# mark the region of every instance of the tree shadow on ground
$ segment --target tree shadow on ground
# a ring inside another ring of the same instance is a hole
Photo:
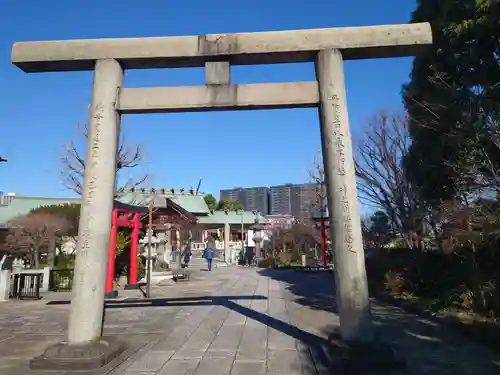
[[[264,276],[277,280],[286,284],[288,290],[294,297],[294,301],[299,304],[313,309],[324,310],[330,312],[337,313],[337,308],[335,296],[334,274],[327,270],[305,271],[299,269],[297,270],[263,269],[258,272]]]
[[[391,346],[396,351],[396,356],[404,360],[407,366],[406,373],[415,374],[500,374],[500,356],[456,331],[434,320],[423,318],[386,303],[371,299],[371,313],[376,330],[377,341]],[[329,344],[339,343],[339,325],[334,323],[337,319],[335,297],[335,282],[333,274],[325,271],[307,272],[300,271],[264,269],[259,272],[263,275],[282,282],[292,305],[300,305],[295,314],[300,326],[300,314],[302,310],[309,314],[317,310],[315,320],[307,320],[307,329],[315,329],[323,337],[327,337]],[[328,320],[333,323],[323,323]]]
[[[394,348],[399,358],[403,359],[406,364],[406,372],[401,367],[389,368],[385,364],[378,369],[352,366],[346,366],[342,358],[345,348],[339,339],[335,298],[335,288],[333,275],[323,271],[306,273],[292,270],[261,270],[261,274],[284,283],[283,297],[288,301],[287,312],[291,322],[283,321],[240,304],[242,300],[264,300],[268,297],[256,295],[214,296],[146,299],[134,299],[106,302],[106,310],[126,308],[167,308],[171,306],[223,306],[275,330],[295,339],[300,360],[295,364],[294,370],[305,375],[330,374],[369,374],[373,373],[392,374],[472,374],[491,375],[500,373],[500,357],[444,326],[436,322],[405,312],[398,308],[373,300],[371,308],[374,323],[377,329],[378,342],[389,344]],[[60,300],[49,304],[61,304]]]
[[[133,299],[110,301],[106,301],[105,310],[116,309],[145,308],[160,308],[194,306],[222,306],[279,332],[296,340],[296,345],[299,359],[292,364],[292,371],[305,375],[316,375],[325,373],[338,374],[362,374],[358,372],[353,372],[340,361],[342,345],[331,344],[329,340],[288,323],[237,303],[246,300],[267,300],[267,297],[259,295],[230,295],[226,296],[177,297],[171,298]],[[46,305],[56,305],[69,304],[71,301],[50,301]],[[290,351],[277,349],[276,352],[285,353]]]
[[[293,370],[306,375],[318,375],[318,368],[332,370],[334,374],[344,374],[346,370],[341,368],[341,364],[336,361],[340,356],[340,347],[331,344],[325,339],[316,335],[312,334],[293,325],[247,307],[237,303],[240,300],[267,300],[267,297],[257,296],[226,296],[206,297],[200,298],[196,297],[170,298],[165,298],[147,301],[142,300],[117,302],[107,302],[106,309],[124,308],[180,306],[205,306],[210,305],[223,306],[244,316],[295,339],[297,343],[297,347],[299,355],[299,362],[294,364]]]

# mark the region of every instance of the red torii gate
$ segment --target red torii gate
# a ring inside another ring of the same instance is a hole
[[[112,226],[110,236],[110,245],[108,251],[108,259],[106,279],[105,296],[109,298],[116,297],[118,293],[113,290],[115,270],[116,246],[117,232],[119,227],[127,227],[132,228],[129,266],[128,283],[125,287],[127,289],[134,289],[138,288],[137,280],[139,231],[143,226],[141,222],[148,214],[148,207],[142,206],[131,205],[115,201],[115,207],[112,213]],[[196,216],[190,213],[174,202],[166,197],[157,197],[159,206],[155,206],[153,213],[153,217],[160,215],[160,226],[163,227],[166,222],[181,224],[195,224],[197,220]],[[153,222],[153,229],[159,224]]]
[[[108,297],[113,297],[117,295],[117,292],[113,290],[114,283],[115,269],[116,248],[117,232],[119,227],[127,227],[132,228],[130,251],[130,256],[128,278],[128,288],[133,289],[137,284],[137,273],[139,230],[142,226],[140,220],[140,216],[143,214],[141,209],[137,207],[137,210],[134,211],[135,208],[114,208],[112,215],[112,224],[110,236],[110,245],[108,251],[108,259],[106,279],[105,296]]]
[[[328,216],[324,216],[320,217],[313,217],[313,221],[315,222],[315,226],[320,228],[321,234],[321,247],[322,265],[326,267],[327,261],[326,257],[327,249],[327,229],[329,228],[330,224],[330,217]]]

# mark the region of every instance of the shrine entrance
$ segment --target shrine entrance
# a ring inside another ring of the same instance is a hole
[[[373,342],[374,335],[370,312],[354,166],[344,81],[344,60],[389,57],[413,56],[432,44],[432,32],[429,23],[251,33],[171,37],[25,42],[15,43],[12,52],[12,62],[26,72],[94,70],[94,77],[84,193],[81,212],[75,273],[75,283],[68,330],[68,345],[86,344],[100,340],[107,256],[111,226],[112,200],[115,189],[116,155],[121,115],[135,113],[158,113],[247,109],[318,108],[328,206],[332,224],[330,230],[336,261],[336,284],[341,336],[345,342]],[[310,82],[251,84],[230,84],[231,66],[293,62],[315,62],[317,80]],[[128,88],[123,85],[124,70],[143,68],[174,68],[179,67],[205,67],[206,84],[202,86]]]

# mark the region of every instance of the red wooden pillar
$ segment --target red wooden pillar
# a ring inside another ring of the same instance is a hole
[[[129,275],[129,279],[128,281],[130,285],[135,285],[137,282],[138,260],[138,250],[139,234],[140,220],[139,213],[134,213],[132,220],[132,228],[131,241],[130,252]]]
[[[112,216],[112,224],[110,236],[110,245],[108,251],[108,260],[107,267],[106,282],[105,293],[107,294],[113,292],[113,287],[115,268],[116,246],[117,233],[118,225],[118,214],[117,209],[113,209]]]

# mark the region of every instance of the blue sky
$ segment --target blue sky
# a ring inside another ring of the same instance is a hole
[[[92,72],[27,74],[10,64],[10,50],[15,41],[111,37],[165,36],[371,25],[408,22],[415,0],[308,0],[256,0],[245,2],[224,0],[158,1],[103,0],[67,1],[54,0],[36,1],[0,0],[0,155],[9,159],[8,163],[0,165],[0,190],[39,196],[72,196],[61,184],[60,161],[63,143],[78,138],[77,125],[87,122],[92,80]],[[201,190],[218,194],[220,188],[308,182],[308,173],[319,145],[319,127],[317,111],[313,109],[138,115],[125,116],[122,126],[126,142],[141,145],[146,152],[145,160],[139,168],[123,177],[149,173],[152,187],[196,187],[199,177],[203,178]],[[408,58],[348,61],[345,68],[350,122],[354,134],[361,134],[366,119],[380,110],[397,111],[401,109],[400,88],[408,79],[412,60]],[[232,69],[232,83],[306,81],[314,79],[314,66],[308,63],[238,67]],[[128,87],[171,85],[203,85],[203,69],[191,69],[127,71],[125,82]]]

